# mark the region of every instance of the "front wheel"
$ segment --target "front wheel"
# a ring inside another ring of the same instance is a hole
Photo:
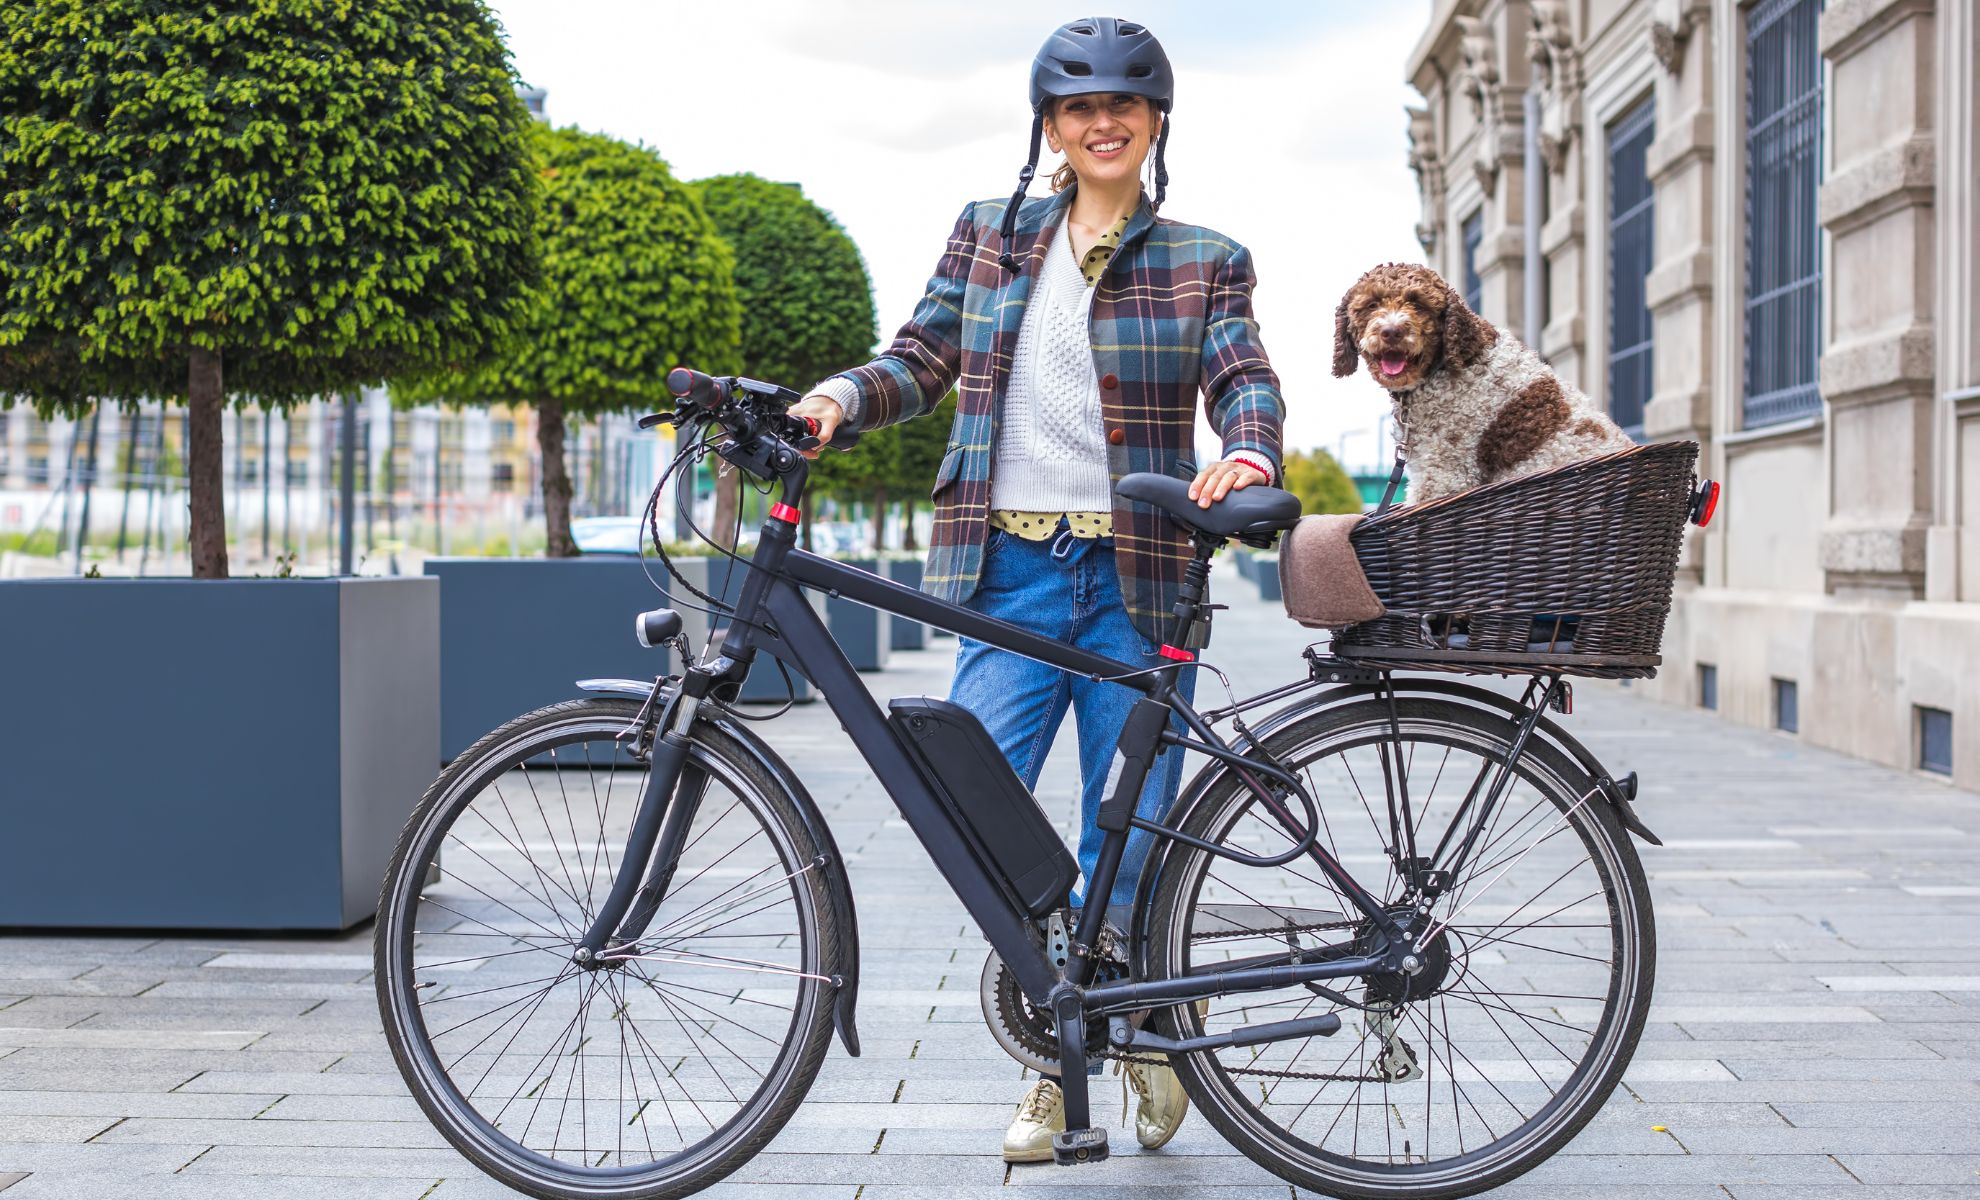
[[[1348,1200],[1448,1200],[1500,1186],[1553,1155],[1589,1121],[1621,1079],[1646,1019],[1654,976],[1654,928],[1647,885],[1634,849],[1593,780],[1552,746],[1530,741],[1499,804],[1484,815],[1469,856],[1457,853],[1509,751],[1514,729],[1505,718],[1444,700],[1398,699],[1394,708],[1370,700],[1323,709],[1266,739],[1269,754],[1303,781],[1319,807],[1321,847],[1388,910],[1429,935],[1417,974],[1374,975],[1223,997],[1206,1017],[1190,1004],[1157,1015],[1178,1037],[1337,1012],[1339,1033],[1179,1056],[1174,1061],[1190,1096],[1220,1132],[1250,1158],[1294,1184]],[[1242,959],[1299,962],[1380,945],[1373,926],[1308,855],[1271,869],[1247,866],[1177,843],[1155,891],[1144,971],[1149,978],[1179,977]],[[1283,852],[1297,835],[1228,772],[1211,783],[1185,819],[1184,832],[1258,857]],[[1438,881],[1426,922],[1390,851],[1399,841],[1451,877]]]
[[[593,970],[574,962],[574,950],[613,882],[648,772],[617,740],[636,720],[639,704],[596,697],[537,710],[487,735],[452,763],[430,788],[404,830],[381,895],[375,950],[377,989],[386,1037],[409,1090],[440,1132],[479,1168],[510,1186],[545,1200],[653,1200],[697,1192],[732,1171],[775,1135],[805,1096],[828,1046],[837,930],[820,854],[785,789],[739,744],[706,724],[695,726],[685,780],[706,781],[670,887],[631,957]]]

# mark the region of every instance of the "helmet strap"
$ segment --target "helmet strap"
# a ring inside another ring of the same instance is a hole
[[[1002,248],[999,262],[1009,273],[1016,274],[1020,268],[1011,250],[1010,244],[1015,232],[1019,210],[1034,176],[1041,146],[1043,119],[1043,105],[1034,111],[1028,160],[1020,172],[1018,185],[1007,207],[1000,231]]]
[[[1157,142],[1155,158],[1155,196],[1153,202],[1153,207],[1157,212],[1164,201],[1168,179],[1165,162],[1165,151],[1170,131],[1170,115],[1165,112],[1162,117],[1162,127]]]

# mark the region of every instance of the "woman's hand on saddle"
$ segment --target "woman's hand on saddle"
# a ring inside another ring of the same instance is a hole
[[[844,420],[844,412],[838,401],[821,394],[814,393],[802,399],[787,410],[790,416],[802,418],[808,417],[818,422],[817,446],[803,452],[806,458],[816,459],[823,447],[831,442],[837,427]]]
[[[1269,483],[1268,477],[1253,466],[1241,461],[1225,460],[1210,464],[1199,471],[1189,490],[1189,495],[1203,508],[1207,508],[1233,491],[1255,484]]]

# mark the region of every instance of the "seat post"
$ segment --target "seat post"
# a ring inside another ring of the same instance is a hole
[[[1196,624],[1200,618],[1205,598],[1211,557],[1224,543],[1223,538],[1196,531],[1192,536],[1195,553],[1185,569],[1177,602],[1172,610],[1172,635],[1165,650],[1186,651]]]

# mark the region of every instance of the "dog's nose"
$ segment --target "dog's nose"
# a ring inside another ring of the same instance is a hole
[[[1398,325],[1387,325],[1379,328],[1379,336],[1385,344],[1397,343],[1403,340],[1404,330]]]

